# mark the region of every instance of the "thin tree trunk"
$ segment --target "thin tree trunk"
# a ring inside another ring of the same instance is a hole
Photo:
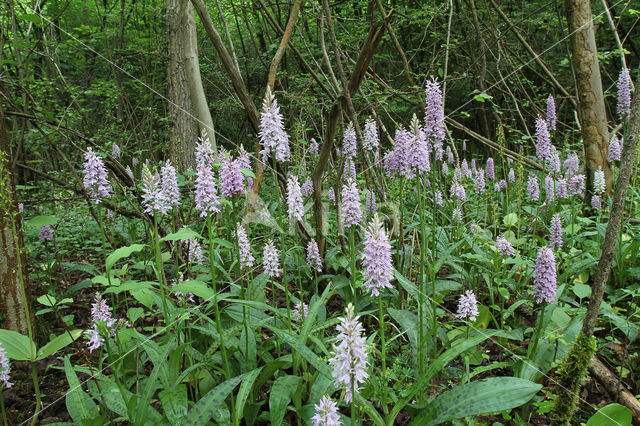
[[[325,240],[323,231],[325,222],[325,212],[322,205],[322,180],[330,155],[333,145],[333,141],[339,117],[343,108],[346,108],[346,100],[343,93],[335,101],[330,111],[327,121],[323,142],[316,165],[312,174],[312,179],[314,190],[314,216],[317,234],[316,238],[321,253],[324,252],[325,244]],[[371,27],[368,35],[363,44],[346,89],[349,96],[353,96],[359,88],[365,75],[370,62],[384,33],[384,26],[380,28],[374,24]]]
[[[175,165],[181,170],[185,170],[195,165],[195,145],[198,135],[197,127],[191,115],[192,106],[187,79],[187,72],[185,63],[187,34],[182,22],[181,0],[166,0],[166,9],[168,36],[168,50],[169,62],[167,72],[167,93],[169,101],[169,113],[170,127],[169,131],[170,155]]]
[[[198,126],[200,129],[201,133],[206,133],[210,140],[215,151],[217,149],[216,140],[214,127],[211,114],[209,109],[201,79],[198,55],[197,36],[193,6],[188,0],[184,1],[184,9],[182,29],[185,36],[185,58],[186,76],[189,89],[191,103],[195,114],[198,120]]]
[[[609,139],[606,112],[593,25],[591,6],[589,0],[565,0],[572,56],[579,102],[580,119],[585,155],[587,182],[586,194],[588,200],[593,193],[593,175],[599,168],[604,171],[606,187],[606,194],[610,193],[613,177],[612,170],[607,160]]]
[[[593,281],[591,298],[586,313],[581,332],[558,369],[555,406],[550,415],[554,424],[568,425],[572,420],[572,415],[576,408],[576,402],[580,391],[581,381],[597,349],[596,340],[593,334],[609,275],[611,265],[614,255],[628,191],[629,181],[635,165],[637,144],[640,133],[640,93],[635,92],[625,140],[621,157],[621,163],[615,187],[612,205],[599,260],[596,275]],[[636,81],[636,86],[640,85],[640,71]]]
[[[4,116],[0,109],[0,296],[0,312],[2,319],[0,327],[27,335],[29,327],[29,320],[26,313],[24,295],[29,296],[29,289],[23,286],[26,276],[26,260],[21,230],[21,220],[16,197],[8,135],[5,126]]]

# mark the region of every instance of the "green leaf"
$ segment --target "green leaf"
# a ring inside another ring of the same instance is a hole
[[[198,233],[194,231],[189,228],[182,228],[174,233],[169,234],[160,239],[160,241],[167,241],[188,240],[191,238],[204,239]]]
[[[250,170],[251,169],[241,168],[240,171],[246,176],[253,177],[251,178],[256,179],[255,173]]]
[[[32,353],[35,357],[36,351],[36,345],[26,336],[14,331],[2,329],[0,329],[0,341],[5,351],[7,357],[14,360],[32,360]]]
[[[418,346],[419,323],[418,316],[414,313],[407,310],[400,310],[390,307],[386,310],[391,316],[402,328],[406,333],[409,340],[413,356],[416,357]],[[427,328],[426,325],[427,321],[423,321],[423,325],[425,329],[425,336]]]
[[[180,283],[173,287],[172,286],[172,291],[179,291],[184,294],[191,293],[207,301],[212,300],[215,294],[213,290],[205,283],[201,281],[195,280],[188,280]]]
[[[427,388],[430,381],[435,375],[445,368],[447,364],[468,349],[474,347],[485,340],[491,337],[495,334],[495,330],[487,330],[480,333],[470,334],[469,338],[459,343],[452,346],[429,364],[425,374],[416,380],[409,390],[407,395],[398,401],[392,410],[387,422],[387,424],[392,425],[395,419],[400,412],[413,398],[417,394]]]
[[[314,352],[305,345],[301,343],[293,336],[287,332],[277,327],[267,324],[262,325],[270,330],[286,343],[290,345],[293,349],[322,374],[328,377],[332,377],[331,370],[327,364],[322,361]]]
[[[414,300],[418,300],[418,289],[417,285],[410,281],[405,277],[401,273],[395,269],[393,269],[394,276],[398,282],[414,299]]]
[[[161,402],[164,413],[171,424],[179,424],[188,411],[188,407],[187,388],[185,384],[179,384],[175,387],[162,390],[159,394],[159,398]]]
[[[52,296],[47,294],[44,294],[36,299],[38,303],[42,304],[42,305],[51,307],[56,305],[56,301],[55,297]]]
[[[184,423],[185,426],[194,425],[206,425],[218,408],[243,378],[244,374],[228,380],[218,385],[201,398],[190,410]]]
[[[134,424],[143,424],[146,417],[146,412],[150,405],[149,402],[159,385],[158,377],[162,372],[165,376],[168,370],[166,360],[169,352],[172,348],[172,344],[166,344],[161,347],[157,347],[155,354],[152,349],[152,341],[147,341],[143,347],[151,359],[154,355],[154,367],[147,380],[144,388],[139,396]]]
[[[518,215],[515,213],[510,213],[506,215],[505,215],[503,219],[503,222],[505,226],[510,227],[515,226],[518,222]]]
[[[142,289],[131,290],[130,293],[136,300],[148,308],[151,308],[153,303],[154,297],[154,292],[147,288],[140,288]]]
[[[245,377],[240,386],[236,399],[236,403],[234,409],[234,418],[236,419],[238,424],[240,424],[240,421],[243,417],[244,409],[247,399],[256,379],[261,371],[262,371],[262,367],[259,367],[245,374]]]
[[[44,346],[38,350],[37,360],[41,360],[53,354],[59,350],[65,347],[78,338],[82,333],[82,329],[77,329],[69,332],[65,332],[58,336],[54,338]]]
[[[470,416],[507,410],[523,405],[527,402],[541,389],[542,385],[514,377],[494,377],[458,386],[440,395],[428,404],[426,408],[412,421],[411,425],[437,425],[454,419],[458,419]]]
[[[69,390],[66,395],[66,405],[68,413],[72,418],[75,424],[82,424],[84,419],[91,419],[97,417],[99,414],[97,406],[90,396],[83,391],[79,380],[70,362],[69,356],[64,357],[64,367],[67,380],[69,384]]]
[[[301,378],[298,376],[286,375],[277,378],[271,388],[269,400],[270,419],[271,425],[280,425],[286,412],[286,408],[290,401],[293,394],[296,390]]]
[[[591,294],[591,287],[585,284],[575,283],[572,289],[572,290],[575,295],[579,298],[582,299],[590,296]]]
[[[43,18],[37,14],[33,13],[24,13],[26,14],[18,15],[19,19],[25,20],[35,24],[40,25],[42,24],[42,20]]]
[[[355,400],[363,411],[368,414],[373,421],[376,426],[384,426],[384,421],[380,415],[369,401],[363,397],[359,393],[355,393]]]
[[[55,216],[39,215],[41,216],[36,216],[30,219],[25,222],[25,225],[29,226],[38,227],[49,225],[49,226],[57,224],[57,219]]]
[[[109,277],[110,275],[110,271],[114,264],[119,260],[128,257],[135,252],[139,252],[145,248],[145,244],[135,244],[117,249],[106,258],[106,276]]]
[[[132,307],[127,310],[127,317],[129,320],[131,324],[133,324],[140,318],[144,316],[144,311],[142,308],[138,307]]]
[[[617,403],[611,403],[598,410],[587,422],[585,426],[607,426],[612,424],[616,424],[620,426],[631,426],[632,416],[631,410]]]

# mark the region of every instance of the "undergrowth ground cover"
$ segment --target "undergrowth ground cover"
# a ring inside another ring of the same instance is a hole
[[[397,128],[393,147],[382,152],[375,120],[365,121],[363,146],[358,147],[353,123],[346,126],[334,155],[336,171],[322,183],[320,227],[313,223],[314,186],[307,165],[318,161],[318,144],[302,140],[303,151],[292,155],[277,100],[268,90],[261,115],[262,160],[267,167],[258,199],[247,198],[255,178],[250,157],[242,148],[215,152],[206,136],[197,141],[196,170],[179,174],[169,161],[159,163],[110,147],[110,159],[127,171],[135,186],[116,185],[101,154],[88,148],[78,172],[91,199],[91,212],[81,202],[26,204],[18,223],[26,238],[29,281],[35,284],[32,307],[38,327],[30,337],[1,329],[2,365],[4,421],[15,424],[45,419],[60,424],[355,424],[513,424],[546,423],[554,401],[554,372],[580,332],[606,228],[611,201],[603,173],[595,172],[593,191],[587,191],[579,141],[554,140],[555,113],[551,96],[547,116],[538,118],[531,150],[516,156],[501,150],[487,156],[447,136],[440,83],[434,78],[427,83],[425,115]],[[640,300],[639,183],[634,175],[597,329],[599,354],[631,389],[638,389]],[[591,424],[630,424],[631,412],[617,404],[606,405],[606,396],[593,383],[580,395],[576,422]],[[609,151],[615,177],[623,138],[613,135]],[[34,199],[56,189],[18,187],[20,199]],[[144,218],[124,216],[105,207],[105,199],[117,209],[144,212]]]

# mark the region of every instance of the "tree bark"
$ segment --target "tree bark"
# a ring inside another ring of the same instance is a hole
[[[214,127],[211,114],[209,109],[201,79],[198,55],[197,36],[193,6],[188,0],[184,0],[181,30],[184,35],[186,77],[189,89],[191,104],[198,121],[198,126],[202,134],[206,133],[210,140],[215,151],[216,149],[216,140]]]
[[[26,260],[21,230],[21,220],[16,195],[8,136],[5,126],[4,116],[0,110],[0,296],[0,313],[2,317],[1,328],[18,332],[27,336],[29,329],[29,323],[32,319],[27,317],[25,302],[25,294],[29,299],[29,289],[23,287],[26,276]]]
[[[182,9],[180,0],[166,0],[166,22],[168,33],[168,50],[169,62],[167,70],[167,96],[169,100],[169,117],[170,127],[169,131],[170,155],[174,163],[179,170],[185,170],[195,165],[195,145],[198,135],[197,127],[190,113],[192,106],[187,77],[187,71],[185,62],[186,50],[187,30],[182,23]]]
[[[598,379],[603,384],[614,399],[631,410],[633,416],[637,422],[640,422],[640,402],[632,393],[628,391],[623,383],[595,356],[591,361],[588,367],[590,373]]]
[[[609,138],[608,133],[606,112],[593,25],[591,6],[589,0],[565,0],[572,58],[578,95],[580,118],[585,155],[587,182],[586,189],[587,201],[593,193],[593,173],[599,169],[604,171],[606,187],[606,193],[611,193],[613,173],[607,160]]]

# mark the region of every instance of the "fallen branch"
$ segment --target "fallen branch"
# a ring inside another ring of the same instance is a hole
[[[588,367],[589,371],[598,381],[604,385],[607,390],[616,401],[630,409],[635,420],[640,423],[640,403],[632,393],[628,391],[623,383],[595,356],[591,361]]]

